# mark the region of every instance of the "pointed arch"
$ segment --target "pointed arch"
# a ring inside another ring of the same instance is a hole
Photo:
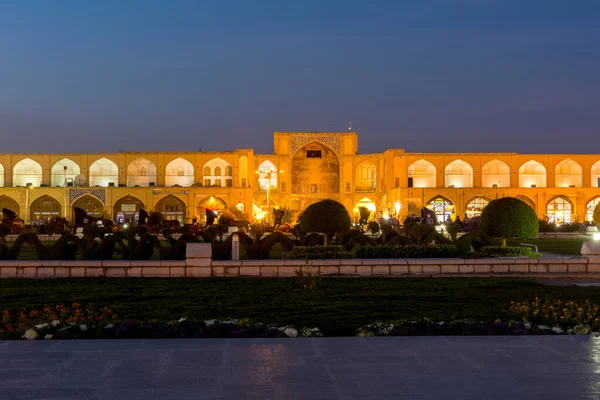
[[[544,166],[540,163],[534,160],[530,160],[522,165],[519,169],[519,187],[546,187],[546,170]]]
[[[29,158],[25,158],[14,165],[13,170],[13,187],[24,187],[30,184],[34,187],[39,187],[42,182],[42,174],[43,174],[41,165],[35,161]]]
[[[4,187],[4,168],[2,164],[0,164],[0,187]]]
[[[578,163],[571,159],[565,159],[555,166],[555,187],[582,187],[583,180],[582,177],[582,167]]]
[[[184,201],[177,197],[173,195],[167,195],[159,200],[156,204],[155,210],[161,213],[165,220],[177,220],[182,225],[186,223],[186,205]]]
[[[312,193],[338,194],[340,191],[340,164],[337,153],[329,147],[317,140],[313,140],[293,153],[291,164],[291,170],[295,172],[291,175],[292,193],[301,195]],[[306,204],[302,200],[302,209]]]
[[[365,160],[358,164],[355,171],[356,175],[355,182],[356,180],[355,192],[367,191],[376,191],[377,173],[377,166],[368,160]]]
[[[600,187],[600,161],[598,161],[592,166],[591,171],[591,187]]]
[[[167,164],[166,169],[166,181],[165,185],[168,187],[176,185],[186,187],[192,186],[194,182],[194,167],[190,161],[180,157],[173,160]]]
[[[490,200],[489,198],[482,196],[478,196],[473,198],[466,203],[465,211],[465,215],[470,218],[477,217],[481,216],[483,209],[489,204]]]
[[[277,188],[278,182],[278,169],[274,163],[269,160],[265,160],[259,165],[258,170],[258,177],[259,187],[261,190],[265,190],[268,188]]]
[[[30,208],[30,214],[32,220],[39,220],[46,223],[52,218],[61,216],[61,209],[62,207],[58,200],[54,198],[47,195],[43,195],[32,202]]]
[[[430,162],[424,159],[420,159],[409,166],[408,171],[408,187],[423,188],[436,187],[436,169],[434,165]]]
[[[228,209],[228,205],[224,200],[219,197],[211,196],[204,198],[198,202],[197,207],[197,213],[202,216],[207,208],[214,211],[223,211]]]
[[[20,207],[17,201],[10,197],[5,195],[0,195],[0,213],[3,208],[5,208],[15,212],[18,216],[20,212]]]
[[[239,176],[239,187],[246,187],[248,184],[248,157],[244,155],[239,157],[239,172],[238,170]]]
[[[73,186],[74,184],[75,177],[81,173],[80,166],[69,158],[63,158],[55,163],[52,167],[51,172],[51,187],[58,187]]]
[[[564,196],[556,196],[547,202],[546,209],[546,213],[548,218],[548,222],[553,223],[558,225],[571,223],[574,210],[573,202],[568,198]]]
[[[221,186],[232,187],[232,170],[231,166],[228,162],[221,158],[214,158],[204,164],[204,186]],[[210,172],[207,176],[206,172]]]
[[[510,169],[508,165],[502,161],[495,159],[486,163],[482,168],[482,187],[494,187],[495,184],[498,187],[506,188],[510,187]]]
[[[451,215],[455,213],[455,204],[451,200],[444,196],[439,195],[432,198],[426,203],[426,207],[431,210],[435,213],[437,222],[444,222],[449,219]]]
[[[596,196],[589,200],[586,205],[586,214],[585,221],[588,222],[593,222],[593,215],[596,208],[600,202],[600,196]]]
[[[529,198],[529,197],[522,195],[517,195],[516,198],[526,203],[527,204],[535,211],[536,209],[534,201]],[[537,215],[537,212],[536,213]]]
[[[127,222],[132,223],[136,222],[139,217],[139,211],[145,208],[144,203],[138,198],[130,194],[129,194],[116,201],[114,205],[114,210],[113,215],[115,219],[118,223],[123,223]]]
[[[457,159],[448,164],[445,169],[445,183],[446,187],[467,188],[473,187],[473,168],[466,162],[460,159]]]
[[[114,186],[118,186],[119,169],[116,163],[106,158],[101,158],[92,163],[89,169],[89,187],[99,186],[103,187]]]
[[[104,216],[104,206],[103,202],[96,197],[90,194],[86,194],[79,197],[72,202],[72,207],[76,207],[80,208],[84,210],[91,216],[97,218]]]
[[[157,169],[155,164],[151,161],[145,158],[139,158],[129,163],[127,170],[127,187],[139,186],[142,187],[155,186],[157,177]]]

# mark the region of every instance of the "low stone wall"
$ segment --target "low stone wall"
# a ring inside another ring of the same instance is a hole
[[[205,258],[191,258],[186,261],[0,261],[0,278],[56,278],[79,277],[170,277],[174,278],[191,277],[235,277],[239,276],[258,277],[293,277],[298,269],[309,270],[321,276],[387,276],[394,277],[405,276],[508,275],[512,276],[519,275],[581,274],[600,273],[600,257],[583,257],[560,259],[537,259],[515,258],[493,259],[359,259],[337,260],[256,260],[230,261],[214,261]]]

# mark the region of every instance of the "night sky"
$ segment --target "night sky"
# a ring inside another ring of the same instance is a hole
[[[169,151],[221,151],[252,147],[259,153],[273,152],[273,131],[347,131],[349,119],[359,135],[359,152],[380,152],[387,148],[403,148],[415,152],[600,153],[600,0],[377,0],[215,1],[155,0],[1,0],[0,5],[0,152],[66,152]]]

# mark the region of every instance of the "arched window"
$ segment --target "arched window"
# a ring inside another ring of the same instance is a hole
[[[73,202],[72,206],[80,208],[84,210],[91,216],[97,218],[104,216],[104,206],[102,202],[98,199],[92,196],[88,195],[84,195]]]
[[[422,159],[415,162],[409,166],[408,171],[408,187],[423,188],[432,187],[436,187],[436,170],[435,166],[431,163]]]
[[[268,188],[277,188],[278,182],[278,170],[274,163],[268,160],[264,160],[259,166],[258,169],[258,176],[259,186],[261,190],[265,190]]]
[[[228,162],[220,158],[214,158],[206,163],[204,167],[205,174],[204,175],[204,186],[223,186],[232,187],[232,169]],[[223,175],[223,171],[225,171],[229,174]],[[211,170],[213,173],[211,176]]]
[[[473,187],[473,169],[469,164],[462,160],[455,160],[446,166],[445,173],[446,187],[467,188]]]
[[[138,186],[142,187],[155,186],[156,184],[157,169],[155,164],[149,160],[144,158],[139,158],[132,162],[128,166],[127,173],[128,185],[129,187]]]
[[[582,169],[580,165],[574,161],[570,159],[566,159],[561,162],[556,166],[555,171],[555,187],[582,187]]]
[[[600,203],[600,197],[595,197],[595,198],[591,200],[587,203],[586,210],[586,219],[584,219],[588,222],[593,222],[593,215],[597,205]]]
[[[13,171],[13,187],[24,187],[30,184],[34,187],[39,187],[42,182],[42,167],[38,163],[31,159],[27,158],[20,161],[14,166]]]
[[[89,171],[90,177],[90,182],[89,186],[93,187],[96,186],[106,187],[111,186],[118,186],[118,180],[119,170],[117,165],[112,161],[106,158],[101,158],[93,163],[90,167]]]
[[[441,195],[430,200],[427,204],[427,208],[435,212],[437,222],[445,222],[455,211],[455,206],[451,201]]]
[[[194,168],[192,163],[182,158],[178,158],[168,163],[166,169],[166,185],[167,187],[176,185],[180,186],[187,187],[191,186],[194,182]]]
[[[510,169],[508,165],[500,160],[494,159],[485,164],[482,168],[482,187],[499,187],[506,188],[510,187]]]
[[[67,158],[63,158],[54,164],[51,170],[51,186],[56,187],[74,186],[74,181],[76,176],[80,174],[80,167],[76,163],[71,160]]]
[[[477,217],[481,216],[483,209],[488,205],[490,201],[486,198],[482,197],[476,197],[466,204],[466,216],[470,218]]]
[[[377,179],[376,172],[377,169],[375,165],[367,161],[363,161],[357,166],[356,171],[356,184],[355,191],[359,192],[362,191],[372,191],[376,190],[376,183]]]
[[[600,187],[600,161],[598,161],[592,166],[591,171],[591,187]]]
[[[567,198],[561,197],[556,197],[549,201],[547,205],[547,214],[549,223],[554,223],[558,225],[571,223],[571,216],[573,211],[573,207],[571,202]]]
[[[525,163],[520,167],[519,172],[519,187],[546,187],[546,170],[544,166],[540,163],[536,161],[532,160]]]
[[[55,199],[47,195],[45,195],[33,201],[30,207],[31,216],[32,220],[39,220],[46,223],[52,218],[60,216],[61,212],[61,206],[59,202]]]

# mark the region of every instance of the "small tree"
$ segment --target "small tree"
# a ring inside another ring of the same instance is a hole
[[[533,237],[537,235],[539,230],[539,222],[536,214],[534,210],[524,202],[515,198],[507,197],[491,201],[484,209],[481,216],[480,227],[487,235],[502,239],[502,246],[506,248],[506,238],[515,238],[524,239]]]
[[[596,226],[600,227],[600,203],[598,203],[595,208],[594,210],[593,217],[593,221]]]
[[[157,227],[157,226],[161,225],[164,219],[163,214],[159,212],[151,212],[148,219],[148,224],[153,227]]]
[[[351,219],[345,207],[340,203],[336,201],[327,199],[312,204],[306,208],[301,217],[300,221],[301,229],[305,232],[316,232],[324,234],[324,244],[327,245],[327,235],[339,234],[343,234],[349,231],[351,226]]]

